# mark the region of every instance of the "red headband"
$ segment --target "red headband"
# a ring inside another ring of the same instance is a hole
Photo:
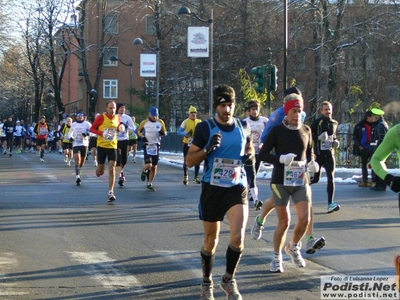
[[[289,111],[293,108],[297,107],[302,109],[303,107],[303,101],[296,99],[294,100],[290,100],[285,103],[284,108],[285,115],[287,115]]]

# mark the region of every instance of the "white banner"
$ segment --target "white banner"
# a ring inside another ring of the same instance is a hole
[[[143,77],[155,77],[157,76],[156,72],[157,66],[157,55],[155,54],[141,54],[140,57],[140,76]]]
[[[188,57],[209,57],[209,49],[210,45],[209,34],[209,27],[188,27]]]

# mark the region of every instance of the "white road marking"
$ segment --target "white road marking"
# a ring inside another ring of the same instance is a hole
[[[15,258],[15,253],[10,252],[0,253],[0,279],[5,280],[3,279],[7,279],[7,270],[18,264],[18,261],[16,257]],[[3,296],[18,296],[25,295],[29,294],[25,292],[12,291],[13,288],[17,289],[18,287],[16,283],[0,283],[0,297]]]
[[[135,276],[126,273],[119,267],[115,263],[115,259],[108,257],[106,252],[68,252],[72,259],[79,263],[84,265],[84,272],[93,276],[95,280],[99,282],[105,287],[112,288],[116,286],[125,287],[134,287],[136,290],[142,286]]]

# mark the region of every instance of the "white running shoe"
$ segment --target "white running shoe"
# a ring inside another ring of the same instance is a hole
[[[305,267],[306,265],[306,263],[302,257],[301,252],[300,254],[301,245],[300,241],[297,246],[298,247],[290,247],[290,244],[287,245],[284,249],[286,253],[286,254],[290,256],[293,264],[298,267]]]
[[[220,284],[220,285],[225,292],[228,300],[242,300],[242,297],[238,290],[236,280],[235,278],[230,279],[228,282],[224,282],[223,279],[225,277],[222,277]]]
[[[283,273],[284,271],[283,267],[283,263],[282,259],[274,258],[270,263],[270,271],[274,273]]]
[[[262,235],[262,231],[264,228],[262,224],[261,226],[258,222],[258,220],[261,216],[261,214],[258,214],[255,218],[253,225],[253,227],[251,229],[251,234],[254,240],[259,240],[261,237]]]
[[[201,285],[201,291],[200,300],[213,300],[215,299],[213,295],[214,288],[213,286],[213,282],[208,283],[210,284],[205,284],[204,281]]]
[[[114,192],[109,192],[108,197],[108,202],[112,202],[116,200],[116,198],[114,194],[112,193]]]
[[[98,165],[98,163],[96,159],[94,162],[94,167],[97,167]]]

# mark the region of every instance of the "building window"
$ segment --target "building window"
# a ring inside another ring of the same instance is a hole
[[[118,80],[105,79],[104,81],[103,79],[103,98],[106,99],[114,99],[118,98]]]
[[[116,14],[109,14],[105,16],[104,21],[104,33],[111,35],[119,34],[118,33],[118,15]]]
[[[106,66],[118,66],[118,61],[112,61],[109,59],[113,56],[119,57],[118,56],[118,48],[116,47],[111,47],[107,49],[105,49],[105,50],[103,58],[103,65]]]

